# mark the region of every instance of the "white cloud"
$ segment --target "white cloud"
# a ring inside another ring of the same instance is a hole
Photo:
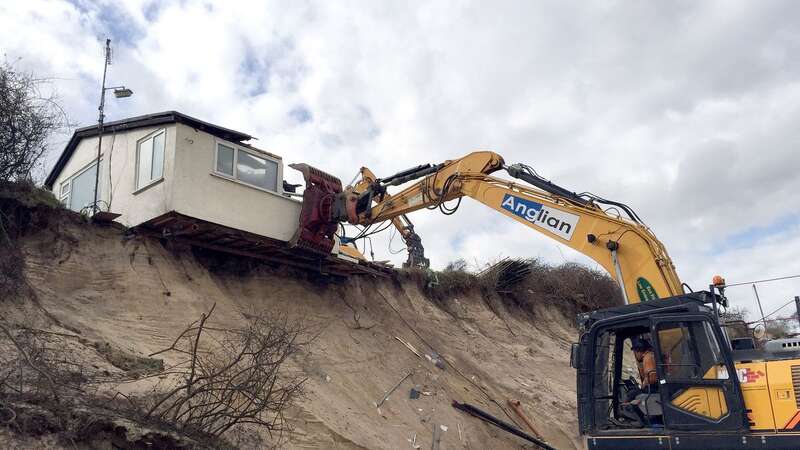
[[[108,75],[113,83],[126,84],[137,92],[131,100],[109,102],[109,119],[173,108],[259,137],[258,145],[281,155],[289,162],[309,162],[348,181],[362,164],[383,175],[422,163],[457,157],[477,148],[497,150],[510,162],[527,162],[554,181],[577,191],[590,191],[631,204],[667,245],[684,280],[701,286],[716,272],[726,273],[731,282],[799,272],[797,218],[800,157],[800,58],[800,4],[795,2],[593,3],[468,2],[404,3],[348,2],[152,2],[67,2],[27,0],[0,4],[0,48],[11,58],[23,57],[19,65],[59,79],[57,86],[71,115],[85,125],[95,121],[103,36],[110,34],[115,42],[115,64]],[[467,199],[454,217],[422,212],[411,216],[436,266],[458,257],[486,262],[500,255],[539,256],[553,262],[585,259]],[[799,281],[786,281],[764,298],[775,307],[800,290]],[[390,255],[382,238],[375,240],[376,257],[400,262],[403,255]],[[744,249],[727,243],[747,230],[757,230]],[[762,225],[777,222],[790,224],[778,231]],[[300,109],[308,112],[307,121],[297,120]]]

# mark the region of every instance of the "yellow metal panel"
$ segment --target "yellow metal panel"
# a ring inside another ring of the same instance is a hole
[[[793,429],[798,426],[796,418],[800,404],[797,398],[798,393],[795,388],[794,383],[796,380],[800,385],[800,361],[796,360],[786,360],[784,361],[770,361],[765,364],[768,377],[769,390],[774,414],[775,424],[779,430],[789,429]],[[795,380],[793,380],[793,370],[795,375]]]
[[[721,418],[729,413],[724,395],[724,391],[719,387],[708,387],[698,386],[687,389],[673,399],[671,402],[674,406],[689,412],[716,420]]]
[[[737,374],[742,390],[745,407],[748,411],[747,416],[751,424],[751,429],[758,430],[775,430],[775,423],[766,376],[767,371],[765,362],[754,362],[752,363],[739,363],[735,365]]]

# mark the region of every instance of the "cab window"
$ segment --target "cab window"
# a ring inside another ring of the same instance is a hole
[[[720,349],[710,324],[703,321],[681,322],[662,322],[658,327],[658,343],[661,356],[660,363],[665,379],[669,380],[682,379],[724,379],[728,377]]]

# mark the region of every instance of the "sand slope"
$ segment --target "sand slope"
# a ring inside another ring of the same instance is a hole
[[[469,402],[509,422],[501,408],[509,398],[519,399],[544,437],[557,448],[575,448],[577,441],[574,372],[568,365],[569,343],[576,338],[571,319],[543,306],[534,312],[536,321],[518,313],[510,313],[494,303],[492,309],[478,293],[436,302],[426,298],[415,282],[359,277],[337,282],[323,282],[261,265],[247,270],[211,270],[190,251],[168,250],[154,239],[124,239],[121,231],[70,222],[22,238],[27,279],[42,313],[60,328],[72,331],[91,341],[104,341],[140,357],[168,346],[177,333],[216,303],[215,322],[231,324],[241,323],[243,313],[265,310],[287,311],[309,322],[321,333],[306,356],[296,361],[308,374],[307,397],[289,413],[294,429],[285,448],[411,449],[414,436],[420,448],[430,449],[434,427],[440,427],[440,449],[534,448],[516,438],[451,408],[451,400]],[[450,364],[443,370],[413,353],[394,337],[398,336],[422,353],[439,352]],[[373,405],[410,370],[414,372],[379,409]],[[5,314],[31,314],[31,307],[5,306]],[[428,394],[409,400],[409,389],[415,385]],[[119,389],[147,389],[134,383]]]

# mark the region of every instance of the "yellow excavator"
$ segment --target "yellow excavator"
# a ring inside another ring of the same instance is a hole
[[[757,350],[752,339],[729,339],[718,312],[727,305],[724,280],[717,276],[706,291],[693,291],[681,281],[665,248],[630,206],[586,192],[578,194],[539,176],[532,167],[522,164],[506,165],[501,155],[488,151],[476,151],[458,159],[415,167],[381,179],[362,167],[360,182],[343,189],[339,179],[305,164],[291,165],[302,172],[306,181],[300,224],[292,244],[321,253],[330,252],[342,236],[335,235],[343,222],[363,227],[356,240],[375,226],[389,221],[402,232],[407,243],[420,241],[405,215],[424,208],[454,214],[463,197],[470,197],[540,233],[589,256],[607,270],[620,286],[625,305],[581,314],[578,318],[580,340],[571,347],[570,363],[577,371],[577,412],[580,430],[587,449],[800,449],[800,341],[776,340]],[[643,389],[631,375],[631,348],[644,342],[653,354],[656,381]],[[520,182],[506,180],[490,175],[501,170]],[[393,195],[386,188],[412,183]]]

